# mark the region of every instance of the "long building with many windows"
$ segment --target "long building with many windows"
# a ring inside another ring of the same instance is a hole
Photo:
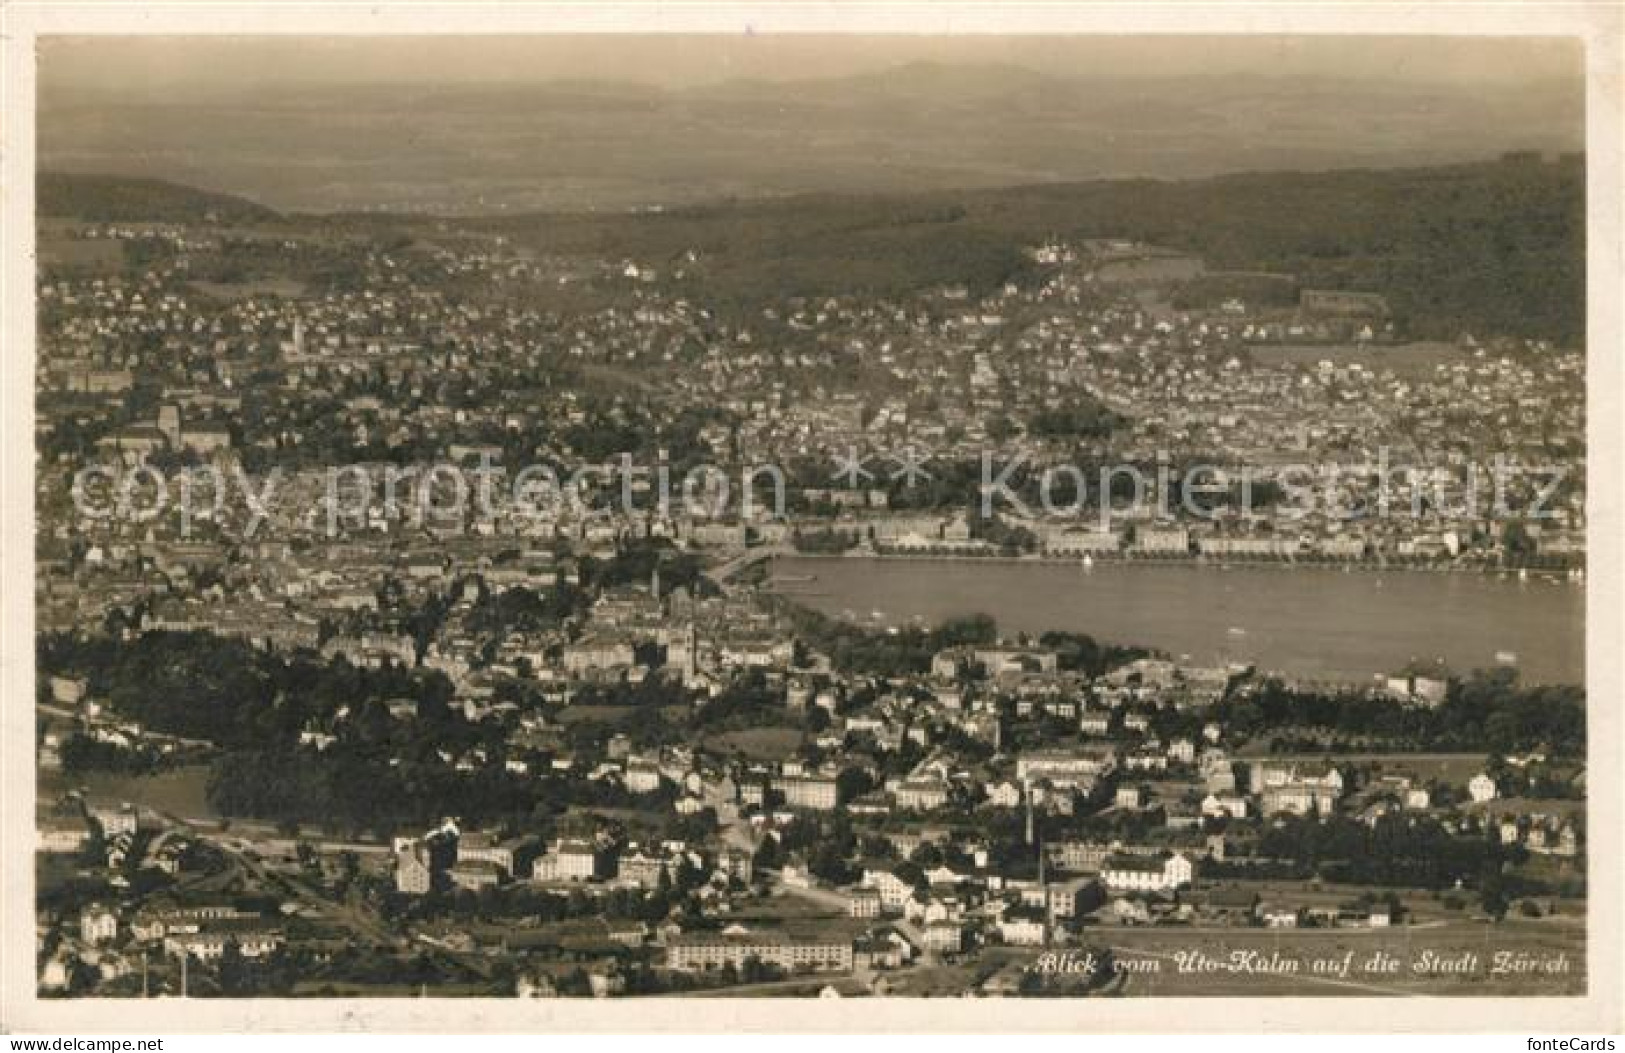
[[[850,971],[853,966],[852,940],[844,935],[768,933],[731,934],[727,933],[693,933],[675,937],[668,946],[668,967],[682,971],[701,971],[720,968],[731,962],[737,969],[752,955],[765,964],[776,965],[788,971]]]

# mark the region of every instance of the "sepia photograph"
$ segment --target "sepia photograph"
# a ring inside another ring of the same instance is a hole
[[[5,876],[7,991],[59,1029],[237,1027],[345,1006],[408,1031],[566,1011],[580,1027],[703,1029],[707,1006],[768,1029],[838,1028],[838,999],[905,1014],[892,1026],[1088,1030],[1115,1014],[1193,1005],[1193,1023],[1249,998],[1375,1030],[1419,996],[1465,1029],[1487,1003],[1531,1035],[1567,1018],[1618,1031],[1618,679],[1597,681],[1599,566],[1618,579],[1619,511],[1599,519],[1598,370],[1618,371],[1618,193],[1597,195],[1598,164],[1617,184],[1618,56],[1577,33],[1217,32],[960,31],[919,12],[909,33],[842,25],[785,33],[741,15],[729,28],[485,32],[267,27],[29,32],[27,168],[8,158],[8,246],[6,386],[21,523],[8,530],[5,581],[32,618],[9,623]],[[1616,96],[1600,113],[1595,71],[1608,67]]]

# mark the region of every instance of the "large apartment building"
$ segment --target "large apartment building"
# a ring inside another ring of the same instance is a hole
[[[720,968],[731,962],[736,968],[753,956],[763,963],[778,966],[788,971],[850,971],[853,965],[853,949],[851,940],[845,936],[777,933],[690,933],[672,939],[667,950],[669,968],[682,971],[701,971]]]

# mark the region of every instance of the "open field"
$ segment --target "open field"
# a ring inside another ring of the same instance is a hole
[[[748,758],[755,760],[767,760],[780,759],[793,753],[801,743],[802,733],[798,727],[755,727],[722,733],[711,740],[714,746],[723,751],[738,750]]]
[[[46,222],[41,223],[37,233],[36,250],[39,264],[42,269],[57,268],[68,270],[92,270],[103,272],[120,268],[123,262],[122,242],[104,239],[90,240],[68,236],[76,225]]]
[[[206,790],[211,767],[205,763],[176,768],[147,776],[127,776],[104,773],[90,774],[77,782],[85,788],[88,799],[99,802],[126,802],[193,819],[219,819],[219,815],[209,805]]]
[[[1199,277],[1204,269],[1203,260],[1194,257],[1175,255],[1153,255],[1143,258],[1112,260],[1099,266],[1096,271],[1099,280],[1106,283],[1143,284],[1184,281]]]
[[[666,719],[679,718],[688,712],[686,707],[664,707],[652,713],[649,709],[630,705],[623,706],[582,704],[569,706],[558,712],[557,721],[566,725],[589,723],[620,725],[636,720],[646,720],[656,715]]]
[[[835,928],[847,927],[849,923],[845,912],[834,910],[823,899],[810,897],[804,890],[778,888],[768,896],[753,899],[732,913],[730,920],[746,924],[763,923],[774,925],[789,921],[806,921],[810,919],[825,919],[828,925]]]

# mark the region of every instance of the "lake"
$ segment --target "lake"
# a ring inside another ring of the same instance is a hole
[[[1528,580],[1471,573],[1218,566],[1199,564],[1106,564],[1087,569],[1075,564],[1004,561],[787,557],[774,560],[771,569],[778,591],[824,613],[885,625],[928,622],[979,612],[993,616],[1004,633],[1066,630],[1086,633],[1105,642],[1151,646],[1198,662],[1245,661],[1298,678],[1365,682],[1415,661],[1438,661],[1459,672],[1496,665],[1498,651],[1515,653],[1522,681],[1529,683],[1584,683],[1584,584],[1534,577]]]

